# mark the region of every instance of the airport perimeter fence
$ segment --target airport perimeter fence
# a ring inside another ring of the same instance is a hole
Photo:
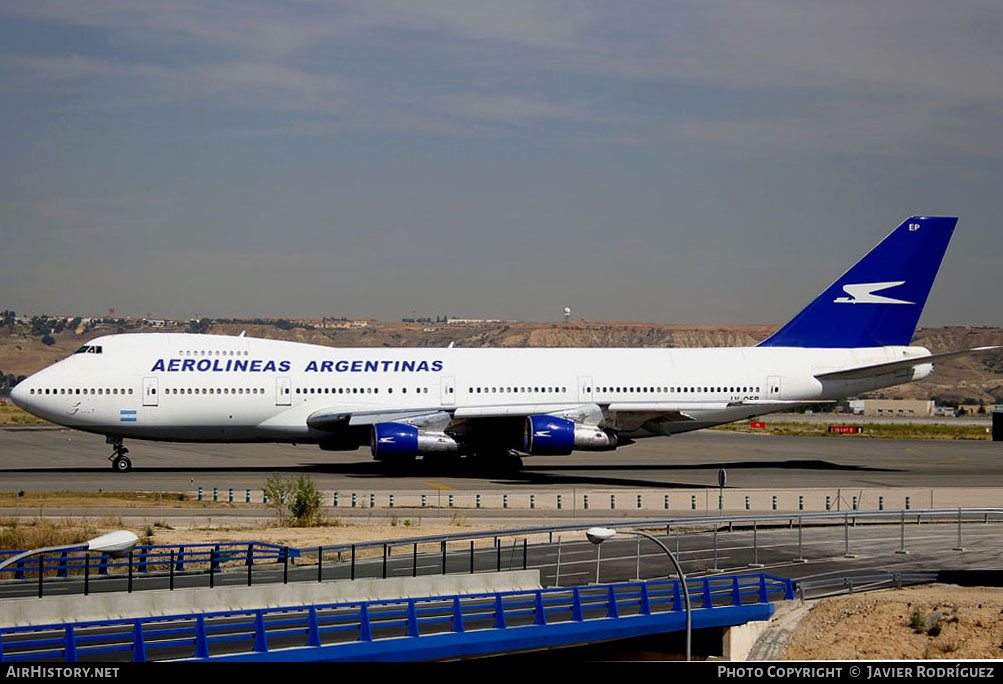
[[[38,581],[40,596],[44,585],[84,578],[82,586],[60,588],[62,593],[88,593],[88,576],[109,580],[100,590],[133,590],[133,578],[142,579],[135,588],[174,589],[175,574],[184,571],[184,587],[412,577],[538,569],[543,587],[575,586],[603,582],[674,576],[663,549],[639,538],[622,535],[599,546],[586,541],[584,531],[597,525],[624,530],[648,530],[674,551],[686,575],[691,576],[852,557],[862,549],[873,562],[909,553],[909,546],[920,537],[946,554],[963,552],[966,535],[974,535],[973,526],[1003,523],[1003,508],[957,508],[890,511],[873,511],[629,520],[494,530],[292,549],[262,544],[187,545],[183,560],[177,547],[138,547],[130,559],[110,560],[91,568],[86,557],[27,560],[28,565],[6,574],[23,582],[2,582],[7,586]],[[268,562],[271,567],[252,573],[253,566]]]

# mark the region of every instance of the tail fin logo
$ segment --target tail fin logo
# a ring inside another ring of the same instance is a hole
[[[833,299],[834,303],[864,304],[916,304],[911,302],[875,294],[875,292],[903,285],[906,281],[854,284],[843,285],[843,291],[850,296]]]

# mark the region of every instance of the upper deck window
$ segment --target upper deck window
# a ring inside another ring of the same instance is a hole
[[[101,345],[84,345],[74,352],[74,354],[88,353],[97,354],[101,354],[103,349]]]

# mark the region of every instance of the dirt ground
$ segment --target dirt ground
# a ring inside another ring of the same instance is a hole
[[[244,527],[215,527],[202,525],[175,529],[154,528],[152,540],[155,544],[256,541],[302,548],[323,545],[347,544],[381,540],[452,534],[464,534],[474,531],[478,528],[452,523],[448,518],[440,522],[424,521],[416,519],[402,519],[395,524],[388,522],[363,523],[359,524],[343,523],[337,525],[305,528],[248,526]]]
[[[799,625],[783,652],[784,660],[929,659],[1003,659],[1003,589],[944,585],[930,585],[831,598],[820,601]]]

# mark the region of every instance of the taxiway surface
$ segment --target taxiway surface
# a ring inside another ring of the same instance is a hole
[[[729,487],[751,488],[830,487],[988,487],[1003,483],[1003,444],[986,441],[889,439],[843,437],[790,437],[706,431],[643,441],[612,452],[578,452],[566,457],[525,457],[522,472],[485,478],[465,469],[449,470],[418,467],[406,475],[387,475],[364,448],[354,452],[323,452],[313,445],[239,444],[176,444],[128,441],[134,468],[130,473],[113,473],[106,458],[111,449],[100,436],[63,429],[0,428],[0,491],[76,490],[187,491],[199,485],[259,489],[271,473],[309,474],[320,489],[345,490],[362,487],[404,491],[438,485],[456,491],[531,488],[538,490],[561,487],[682,489],[716,487],[718,470],[727,469]]]

